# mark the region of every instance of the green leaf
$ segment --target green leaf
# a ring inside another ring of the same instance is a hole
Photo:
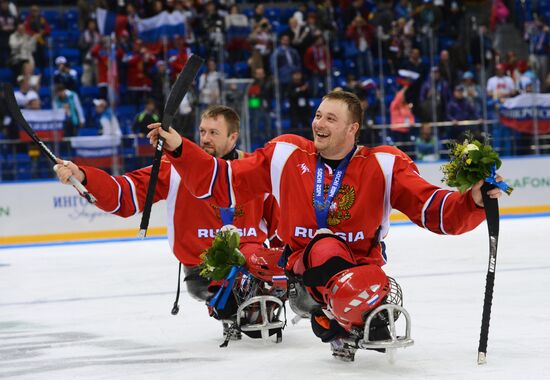
[[[470,158],[475,162],[479,161],[479,160],[482,156],[482,152],[480,151],[470,151],[469,154]]]
[[[240,243],[240,239],[239,234],[235,231],[236,232],[232,231],[229,232],[228,243],[229,248],[231,251],[238,248]]]

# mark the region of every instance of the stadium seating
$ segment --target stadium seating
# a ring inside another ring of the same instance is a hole
[[[289,29],[288,24],[284,23],[281,23],[277,21],[273,26],[276,34],[279,36],[280,36],[284,33],[288,32]]]
[[[279,22],[280,17],[281,13],[281,9],[279,8],[268,8],[265,10],[265,14],[270,22],[272,23],[276,21]]]
[[[99,88],[96,86],[81,86],[80,91],[81,101],[86,102],[90,101],[89,102],[91,103],[94,98],[98,98],[99,96]]]
[[[0,82],[12,82],[13,77],[13,73],[11,69],[7,68],[0,68]]]
[[[282,8],[279,17],[279,21],[284,24],[288,24],[288,21],[293,15],[296,11],[297,8],[292,7],[288,8]]]
[[[51,105],[52,100],[51,89],[48,85],[44,85],[42,86],[41,86],[38,93],[41,101],[42,107],[43,108],[45,109],[52,108],[52,103]]]
[[[289,119],[287,118],[283,118],[281,121],[281,129],[284,131],[288,131],[291,127],[291,123]]]
[[[248,9],[244,9],[242,12],[246,17],[250,19],[253,15],[254,13],[254,9],[252,8],[246,8]]]
[[[55,10],[45,10],[41,12],[43,16],[46,19],[52,30],[57,29],[62,29],[63,27],[63,23],[60,12],[59,12]]]
[[[78,12],[75,10],[67,10],[69,11],[64,12],[64,26],[66,30],[75,31],[79,30],[78,23]]]
[[[129,134],[133,133],[132,128],[135,117],[140,110],[137,109],[135,105],[119,105],[116,110],[116,114],[119,121],[120,127],[123,134]]]
[[[355,58],[357,55],[357,49],[354,42],[352,41],[344,41],[343,43],[344,53],[344,57],[349,59],[350,58]]]
[[[248,64],[245,60],[241,62],[236,62],[233,67],[233,71],[237,77],[249,77],[250,75],[250,69]]]
[[[16,153],[14,157],[12,156],[14,159],[7,162],[7,171],[11,171],[14,175],[14,180],[27,180],[32,178],[32,174],[31,169],[32,169],[32,165],[30,157],[28,153]]]
[[[233,67],[232,65],[228,63],[224,63],[223,66],[222,66],[218,64],[217,70],[224,73],[226,78],[227,76],[228,78],[233,76]]]

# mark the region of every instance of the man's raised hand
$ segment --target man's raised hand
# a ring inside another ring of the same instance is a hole
[[[472,190],[471,194],[474,201],[479,207],[484,207],[484,205],[481,191],[481,187],[485,181],[483,179],[473,186],[472,185]],[[490,198],[497,198],[495,199],[501,198],[502,192],[499,188],[495,188],[488,191]],[[496,178],[497,182],[500,182],[504,179],[499,175],[497,173]]]
[[[69,178],[72,174],[78,181],[82,183],[85,178],[84,172],[79,169],[77,165],[70,161],[64,160],[57,158],[56,160],[57,164],[53,168],[57,176],[61,183],[71,185]]]
[[[148,124],[147,128],[151,130],[147,135],[150,141],[151,145],[156,147],[158,140],[159,133],[165,140],[164,149],[171,152],[178,148],[182,143],[182,139],[178,132],[171,127],[166,131],[161,128],[161,123]]]

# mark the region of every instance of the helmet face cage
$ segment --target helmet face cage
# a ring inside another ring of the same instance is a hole
[[[261,338],[266,339],[270,336],[281,331],[286,324],[286,312],[281,321],[281,315],[284,310],[284,302],[286,298],[286,288],[283,295],[279,287],[271,285],[249,274],[243,274],[238,284],[233,290],[236,299],[239,306],[237,312],[237,327],[244,333],[252,338]]]
[[[252,297],[257,296],[260,292],[261,282],[257,279],[247,273],[242,274],[240,279],[234,287],[233,292],[237,301],[237,304],[240,305]]]
[[[276,297],[267,295],[263,295],[252,297],[239,306],[237,313],[237,325],[242,332],[253,338],[259,338],[266,339],[270,336],[281,331],[284,327],[286,323],[286,318],[280,319],[281,315],[284,309],[283,301]]]
[[[399,306],[403,305],[402,289],[395,279],[389,276],[388,275],[389,286],[389,290],[387,295],[381,303],[382,304],[390,304]],[[389,321],[388,320],[388,315],[386,311],[382,311],[376,317],[385,322]],[[397,320],[400,314],[399,309],[393,309],[394,316],[394,320]],[[364,316],[364,320],[371,313],[367,312]]]

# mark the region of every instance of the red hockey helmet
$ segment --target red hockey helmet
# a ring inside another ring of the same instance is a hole
[[[284,269],[277,264],[281,256],[282,252],[282,248],[266,248],[262,247],[260,248],[255,248],[253,252],[249,254],[245,253],[247,257],[247,266],[250,273],[255,277],[267,282],[272,282],[274,278],[285,277]]]
[[[390,283],[387,276],[379,266],[375,265],[361,265],[344,270],[333,276],[327,283],[324,295],[324,299],[328,309],[334,316],[337,321],[348,331],[351,331],[354,326],[361,328],[364,326],[365,319],[368,313],[384,302],[390,290]]]

